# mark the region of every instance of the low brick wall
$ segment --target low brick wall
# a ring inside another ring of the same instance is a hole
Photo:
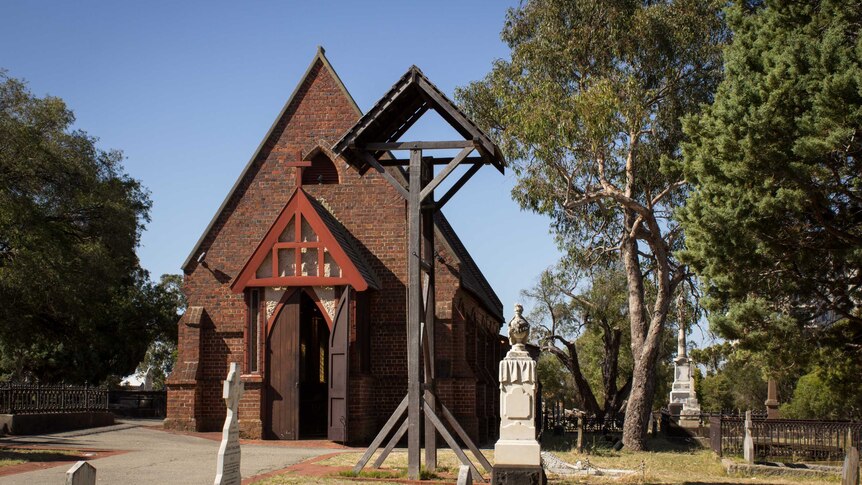
[[[111,412],[92,411],[88,412],[54,413],[48,414],[0,414],[0,433],[14,435],[24,435],[41,434],[114,425],[114,416]]]

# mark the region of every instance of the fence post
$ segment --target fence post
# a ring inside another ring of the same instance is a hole
[[[583,413],[579,413],[577,420],[578,425],[577,438],[577,452],[582,454],[583,450],[583,442],[584,424],[584,420]]]

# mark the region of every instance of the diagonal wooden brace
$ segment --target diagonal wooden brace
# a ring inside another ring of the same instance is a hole
[[[406,395],[401,402],[363,455],[353,469],[354,473],[358,474],[364,467],[379,447],[380,445],[398,421],[404,414],[407,409],[408,402],[408,398]]]
[[[484,477],[463,451],[437,416],[426,400],[425,406],[423,406],[425,414],[446,442],[450,448],[464,465],[470,467],[475,478],[484,482]]]

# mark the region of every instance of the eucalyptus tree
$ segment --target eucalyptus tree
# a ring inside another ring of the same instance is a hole
[[[710,101],[721,74],[720,50],[726,36],[720,2],[708,0],[651,1],[533,0],[509,10],[501,36],[510,48],[510,59],[496,61],[486,77],[455,92],[459,103],[492,134],[511,162],[519,181],[512,195],[522,207],[550,216],[560,245],[570,254],[589,259],[614,255],[625,269],[634,370],[623,439],[630,449],[643,449],[656,386],[655,373],[662,336],[675,291],[688,273],[673,255],[683,242],[681,232],[671,213],[686,195],[685,181],[679,168],[680,118]]]
[[[529,319],[534,325],[533,337],[539,345],[542,352],[554,356],[569,374],[574,387],[573,400],[579,409],[602,418],[615,416],[628,396],[632,379],[631,352],[626,348],[630,340],[627,313],[625,276],[617,267],[591,272],[586,278],[578,278],[583,273],[566,269],[548,268],[540,275],[536,284],[521,293],[534,305]],[[585,360],[590,361],[594,353],[600,363],[600,373],[584,367]]]

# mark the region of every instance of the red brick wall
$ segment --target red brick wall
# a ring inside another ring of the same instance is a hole
[[[207,318],[200,331],[199,343],[180,342],[180,363],[198,349],[200,356],[198,379],[193,393],[188,384],[169,384],[168,423],[173,427],[220,430],[226,412],[220,389],[231,362],[245,362],[246,303],[242,294],[233,294],[229,287],[294,191],[294,168],[285,166],[287,162],[294,161],[298,150],[305,154],[319,144],[329,147],[359,119],[356,110],[320,60],[299,87],[296,96],[233,195],[203,241],[200,251],[206,251],[205,264],[196,263],[197,253],[185,271],[184,290],[191,305],[204,307]],[[349,426],[352,440],[369,440],[406,393],[406,338],[404,321],[406,301],[406,203],[382,177],[372,171],[362,176],[339,161],[336,165],[341,183],[334,185],[305,185],[306,192],[323,203],[359,242],[360,250],[381,281],[382,290],[370,292],[371,375],[360,375],[358,359],[351,359]],[[476,437],[487,437],[487,432],[480,432],[479,419],[487,429],[486,405],[477,406],[475,342],[464,342],[477,322],[465,321],[454,327],[453,309],[462,299],[487,325],[488,314],[460,289],[456,266],[437,265],[438,355],[446,356],[452,368],[450,381],[441,386],[441,398],[457,416],[470,421],[469,432]],[[263,424],[263,385],[260,376],[244,376],[247,391],[240,404],[239,420],[244,437],[260,437]],[[444,255],[450,264],[456,260],[455,255]],[[464,360],[465,349],[470,349],[468,362]]]

